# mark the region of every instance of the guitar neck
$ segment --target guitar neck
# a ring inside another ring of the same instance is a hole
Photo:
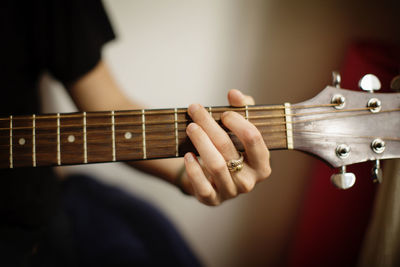
[[[144,110],[122,111],[94,112],[21,116],[12,116],[0,118],[0,168],[48,166],[140,160],[179,157],[190,151],[196,152],[186,133],[186,127],[191,121],[186,108],[173,109]],[[234,110],[253,123],[260,130],[267,145],[271,149],[280,149],[293,148],[291,142],[291,128],[286,118],[291,118],[286,114],[290,109],[281,104],[274,106],[255,106],[239,108],[225,107],[211,107],[207,108],[212,117],[219,123],[221,114],[228,110]],[[242,144],[231,132],[227,131],[238,150],[243,150]]]

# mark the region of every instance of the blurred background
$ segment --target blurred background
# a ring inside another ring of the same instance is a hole
[[[394,1],[326,1],[264,0],[167,0],[157,1],[135,0],[103,0],[118,39],[105,47],[103,55],[120,85],[128,96],[152,108],[183,107],[195,102],[208,106],[227,104],[226,95],[229,89],[236,88],[255,97],[257,104],[281,104],[285,102],[296,103],[311,98],[331,82],[331,71],[340,68],[346,49],[351,42],[362,39],[384,40],[397,43],[400,39],[398,28],[399,5]],[[266,181],[258,185],[252,193],[241,196],[218,207],[207,207],[188,197],[184,196],[175,188],[159,180],[136,171],[120,163],[58,168],[64,173],[81,172],[89,173],[106,183],[118,186],[149,201],[162,210],[178,228],[203,262],[208,266],[276,266],[284,263],[294,231],[314,159],[307,155],[294,151],[277,151],[272,153],[272,176]],[[46,76],[42,83],[44,112],[68,112],[76,110],[68,95],[59,83]]]

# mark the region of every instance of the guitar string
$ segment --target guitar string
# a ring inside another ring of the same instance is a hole
[[[364,107],[366,108],[355,109],[337,110],[320,112],[308,113],[299,113],[287,114],[293,116],[299,116],[313,114],[320,114],[332,112],[345,112],[361,110],[368,110],[372,108]],[[111,116],[109,112],[105,113],[101,112],[100,111],[98,115],[96,112],[86,113],[86,117],[90,119],[95,118],[108,118]],[[135,111],[115,111],[119,113],[114,113],[114,117],[123,116],[130,116],[134,115],[141,116],[141,112],[139,113]],[[292,106],[291,109],[292,110],[303,108],[307,108],[330,107],[337,105],[335,104],[329,104],[325,105],[301,106]],[[61,119],[65,119],[72,118],[82,119],[83,117],[82,113],[78,113],[74,114],[63,114]],[[231,109],[217,110],[213,111],[213,113],[218,114],[222,113],[226,111],[246,111],[246,108],[229,108]],[[277,115],[270,115],[252,116],[248,118],[275,118],[284,117],[287,115],[281,114]],[[162,113],[160,112],[156,113],[151,111],[145,113],[147,116],[152,115],[175,115],[175,113],[172,113],[168,110]],[[36,115],[37,120],[44,119],[55,119],[58,117],[51,115]],[[32,120],[32,116],[16,116],[14,120]],[[248,111],[263,110],[267,110],[267,106],[263,108],[248,108]],[[177,110],[177,113],[187,114],[187,109],[182,110]],[[0,118],[0,121],[8,121],[10,117]],[[277,109],[273,109],[269,109],[272,111],[285,110],[281,108]]]
[[[345,136],[339,135],[330,134],[329,136],[326,136],[326,134],[317,134],[320,136],[316,136],[313,134],[307,133],[304,133],[300,134],[294,134],[295,138],[296,136],[296,140],[299,139],[312,139],[310,138],[319,139],[325,142],[326,138],[336,138],[335,140],[337,143],[337,139],[338,137],[347,138],[367,139],[370,140],[376,138],[375,136],[365,136],[349,135]],[[386,141],[391,141],[396,142],[400,141],[400,138],[394,137],[380,137],[382,136],[378,137]],[[352,143],[357,143],[357,140],[352,140]],[[361,142],[359,143],[363,143],[365,142]],[[320,137],[323,136],[323,138]]]
[[[284,105],[274,105],[270,106],[248,106],[247,111],[261,111],[266,110],[277,111],[286,109]],[[157,110],[151,109],[145,109],[145,115],[174,115],[175,113],[174,109]],[[246,107],[213,107],[213,114],[214,112],[237,111],[246,111]],[[304,105],[292,106],[291,109],[305,109],[309,108],[330,107],[336,106],[339,104],[319,104],[317,105]],[[123,116],[140,115],[141,117],[142,111],[140,110],[124,111],[115,111],[114,117]],[[110,116],[110,111],[100,111],[98,112],[94,111],[86,115],[87,117],[92,118]],[[83,118],[82,113],[67,113],[62,115],[62,118]],[[40,119],[56,119],[56,115],[40,115]],[[23,115],[16,117],[16,120],[32,119],[32,116]],[[178,114],[187,114],[187,108],[180,108],[176,110]],[[5,121],[9,120],[9,117],[0,118],[0,121]]]
[[[331,137],[335,137],[352,138],[371,139],[376,138],[376,136],[355,135],[354,134],[342,133],[330,132],[326,132],[322,133],[317,131],[307,131],[301,130],[303,131],[297,131],[292,134],[297,137],[301,137],[305,135],[314,136],[318,136]],[[399,141],[400,137],[399,137],[380,136],[380,138],[389,141]]]
[[[333,138],[342,137],[364,139],[370,139],[377,138],[374,136],[367,136],[347,134],[327,133],[322,133],[310,131],[298,131],[293,134],[298,139],[311,139],[309,138],[319,139],[322,141],[326,142],[326,138]],[[145,140],[150,141],[162,141],[175,140],[174,136],[152,137],[150,134],[149,137]],[[285,141],[287,136],[278,136],[268,135],[266,139],[267,142],[272,142]],[[385,137],[379,136],[384,140],[389,141],[393,141],[395,142],[400,141],[400,138],[393,137],[389,137],[385,136]],[[111,140],[108,138],[103,139],[101,138],[97,138],[96,141],[100,143],[104,143]],[[133,137],[129,142],[141,142],[142,138],[138,137],[138,138]],[[232,132],[227,132],[231,138],[237,138],[237,136]],[[275,133],[286,133],[286,131],[284,130],[272,132]],[[261,131],[262,134],[271,133],[271,131]],[[187,138],[187,136],[182,136],[178,139],[182,140]],[[8,147],[8,143],[7,145],[0,145],[0,147]],[[46,144],[52,144],[51,141]],[[19,135],[16,135],[15,138],[19,137]],[[324,136],[324,138],[320,138],[320,136]],[[68,135],[66,134],[60,134],[63,135]]]
[[[286,114],[272,115],[268,115],[250,116],[249,119],[254,119],[277,118],[281,118],[289,116],[301,116],[320,115],[332,113],[349,112],[355,111],[370,110],[371,108],[366,107],[364,108],[351,109],[341,110],[335,110],[316,112],[300,113]],[[164,120],[160,121],[151,121],[146,123],[146,125],[155,124],[169,124],[176,121],[174,120]],[[104,117],[109,118],[111,114],[87,114],[86,117],[89,118],[100,117]],[[36,116],[36,120],[45,119],[55,119],[58,117],[51,117],[43,115]],[[31,120],[31,117],[15,117],[14,121],[15,120]],[[178,120],[178,122],[188,122],[192,120]],[[64,127],[72,126],[76,126],[81,127],[80,123],[79,125],[65,125]],[[68,115],[62,115],[62,119],[68,118]],[[5,120],[9,120],[9,118],[0,118],[0,120]],[[0,128],[0,130],[8,130],[10,129],[4,128]],[[13,129],[23,129],[23,127],[18,128],[14,127]],[[141,122],[137,122],[136,121],[137,125],[141,125]],[[132,125],[136,124],[133,121],[131,124]],[[83,116],[79,116],[78,118],[83,118]],[[106,124],[97,124],[100,126]],[[96,126],[96,124],[92,124],[92,126]],[[113,115],[117,116],[118,114]],[[171,115],[173,114],[168,114]]]
[[[249,119],[280,118],[283,118],[287,116],[297,117],[304,116],[321,115],[338,113],[351,112],[357,111],[370,110],[370,108],[357,108],[359,109],[343,110],[332,111],[322,112],[314,112],[293,114],[281,115],[272,115],[258,116],[254,118],[250,115]],[[313,121],[348,117],[364,115],[377,115],[383,113],[400,111],[400,108],[398,109],[382,110],[377,113],[369,113],[371,112],[360,113],[342,116],[336,116],[316,118],[304,120],[300,120],[289,122],[292,124],[308,122]],[[150,121],[146,122],[146,125],[158,125],[175,123],[175,121],[164,120],[160,121]],[[123,123],[115,123],[115,126],[139,126],[143,124],[140,122],[129,122]],[[259,123],[252,123],[255,125],[261,125],[265,126],[278,125],[285,125],[287,122]],[[97,124],[88,124],[87,127],[109,127],[112,125],[109,123],[101,123]],[[60,128],[80,128],[83,126],[80,124],[73,124],[69,125],[61,125]],[[56,128],[55,126],[37,126],[36,124],[36,129],[43,130],[52,130]],[[31,130],[32,127],[25,126],[27,127],[13,127],[13,130]],[[192,120],[178,120],[177,123],[188,123],[192,122]],[[8,127],[4,128],[0,128],[0,131],[8,131],[11,129]],[[38,115],[36,121],[40,119]],[[217,122],[220,122],[221,120],[216,119]]]
[[[49,136],[54,136],[54,134],[50,133],[39,133],[41,132],[37,133],[38,137]],[[258,125],[256,124],[258,126],[268,126],[271,127],[271,123],[258,123]],[[261,131],[262,134],[271,133],[271,131],[264,132],[266,131],[262,130]],[[300,123],[310,121],[310,120],[305,120],[301,121],[297,121],[297,123]],[[127,130],[119,130],[116,132],[127,132]],[[67,133],[66,134],[65,132],[61,134],[64,135],[72,134],[71,132]],[[277,131],[286,132],[285,128],[281,130],[279,130]],[[161,130],[158,132],[162,133],[165,133],[165,130]],[[274,125],[272,126],[277,126],[285,124],[283,123],[282,123],[278,125]],[[185,127],[184,129],[179,129],[179,131],[185,131]],[[8,136],[1,136],[2,138],[6,137],[8,140]],[[141,133],[141,131],[137,131],[136,133]],[[152,131],[153,134],[158,131]],[[365,114],[357,114],[360,115],[367,115]],[[323,119],[330,119],[328,118],[320,118]],[[298,131],[293,132],[296,134]],[[333,118],[337,118],[337,116],[335,117],[331,117]],[[81,132],[78,132],[78,134],[81,134]],[[311,121],[315,121],[315,119],[314,119]],[[341,117],[345,117],[347,116],[343,116]],[[353,137],[357,137],[359,136],[355,136]],[[130,130],[131,132],[133,131],[131,130]],[[15,134],[17,134],[16,131]]]
[[[260,131],[264,134],[286,133],[286,129],[280,129],[282,128],[274,129],[269,128],[271,129]],[[128,132],[134,135],[141,135],[143,131],[139,130],[134,130],[130,129],[128,130],[115,130],[115,132],[120,133],[124,133]],[[70,131],[66,132],[61,132],[60,135],[63,136],[75,135],[79,136],[84,134],[80,131]],[[151,134],[155,135],[159,134],[160,135],[165,135],[165,130],[163,129],[159,129],[161,130],[152,130],[151,132],[147,132],[150,136]],[[50,137],[57,136],[53,133],[39,133],[40,138],[41,137],[45,137],[46,136]],[[15,132],[14,137],[25,137],[26,135],[22,133]],[[186,128],[187,127],[178,129],[179,134],[186,132]],[[109,136],[109,133],[97,133],[96,132],[97,136],[102,135]],[[5,139],[9,139],[9,136],[3,136],[0,136],[0,140],[1,138]],[[175,135],[174,134],[171,129],[171,135]],[[87,134],[91,134],[90,130]],[[36,136],[38,135],[37,133]]]
[[[303,136],[304,134],[309,135],[318,135],[326,137],[343,137],[356,138],[360,138],[371,139],[376,137],[374,136],[369,136],[349,134],[326,132],[323,133],[315,131],[303,131],[299,130],[301,131],[296,131],[292,134],[299,136]],[[261,130],[260,133],[263,134],[269,134],[266,140],[273,139],[271,137],[275,134],[286,133],[286,129],[279,129],[277,130]],[[174,133],[169,136],[158,136],[158,135],[154,137],[153,141],[160,140],[160,141],[165,140],[170,140],[175,139]],[[400,140],[400,138],[395,137],[381,136],[380,138],[387,140],[396,141]],[[140,136],[137,138],[133,137],[128,140],[134,141],[138,141],[142,140]],[[14,137],[24,137],[25,135],[15,133]],[[60,133],[60,136],[67,136],[72,133]],[[226,133],[231,136],[237,136],[232,132],[230,131]],[[104,139],[96,138],[96,140],[108,140],[109,138],[108,136]],[[0,136],[0,138],[9,139],[9,136]],[[278,139],[281,138],[286,138],[286,136],[280,136],[276,137],[273,137]],[[78,137],[84,133],[78,131],[77,135]],[[186,134],[183,136],[178,137],[182,139],[187,137]],[[141,134],[141,132],[132,132],[137,135]],[[149,133],[149,138],[151,138],[151,134],[154,134],[154,132]],[[157,133],[165,133],[165,131],[158,131]],[[180,130],[180,132],[184,132],[184,130]],[[55,136],[54,134],[50,136]],[[105,134],[103,135],[109,135]],[[123,132],[125,131],[120,131]]]
[[[283,146],[279,146],[275,147],[273,146],[269,148],[272,149],[286,148],[285,142],[281,142],[287,140],[284,138],[280,138],[282,139],[273,138],[275,139],[267,140],[267,145],[271,146],[273,143],[283,144]],[[170,148],[172,152],[171,153],[175,155],[175,144],[170,143],[168,144],[157,144],[157,145],[154,149],[166,148]],[[91,149],[92,153],[97,152],[104,152],[104,149],[94,147],[92,148]],[[23,151],[18,153],[18,155],[22,156],[27,155],[31,155],[31,152],[30,152]],[[302,139],[311,140],[310,138],[306,138],[303,136],[304,137],[299,137],[296,139]],[[356,143],[364,144],[364,142],[360,142],[356,140],[356,141],[353,142]],[[130,147],[129,149],[132,153],[132,149],[135,149]],[[4,147],[7,145],[0,145],[0,147]],[[142,153],[142,148],[138,148]],[[336,143],[333,139],[331,142]],[[327,143],[326,139],[325,141],[324,139],[324,143]],[[396,141],[400,141],[400,139],[398,140],[394,140]],[[142,140],[138,140],[139,143]],[[30,163],[30,158],[29,161]]]

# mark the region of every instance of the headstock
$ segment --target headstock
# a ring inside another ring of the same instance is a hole
[[[334,86],[328,86],[317,96],[307,101],[294,105],[292,113],[294,148],[313,154],[321,158],[334,167],[341,168],[341,173],[332,176],[332,181],[339,187],[345,189],[351,187],[355,181],[355,176],[346,172],[345,165],[368,161],[375,161],[373,172],[374,180],[379,181],[383,178],[379,160],[400,157],[400,93],[375,93],[380,87],[380,82],[375,76],[368,74],[360,81],[359,87],[367,92],[345,90],[340,88],[340,76],[336,73],[334,77]]]

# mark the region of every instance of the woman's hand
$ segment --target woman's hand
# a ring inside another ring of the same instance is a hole
[[[221,117],[223,125],[235,134],[243,144],[245,149],[244,155],[243,169],[236,171],[229,171],[227,162],[231,160],[236,160],[240,158],[240,154],[227,134],[201,105],[197,104],[193,104],[188,107],[188,112],[194,122],[189,124],[186,130],[189,137],[200,155],[201,164],[193,153],[187,153],[184,158],[186,170],[185,181],[185,189],[197,198],[202,203],[213,206],[221,204],[225,200],[235,197],[242,193],[250,192],[254,187],[256,183],[265,179],[271,174],[271,170],[269,160],[269,152],[265,144],[261,134],[255,126],[238,113],[230,111],[224,112]],[[230,90],[228,94],[229,105],[237,107],[249,105],[254,105],[254,98],[244,95],[239,90]]]

